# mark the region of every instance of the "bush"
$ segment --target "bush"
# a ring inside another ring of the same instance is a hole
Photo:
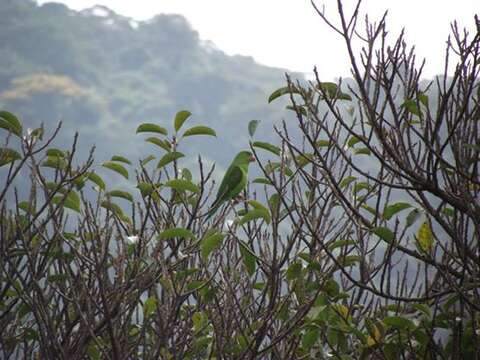
[[[206,219],[214,185],[212,171],[199,157],[196,168],[184,168],[184,152],[190,136],[217,136],[214,130],[200,125],[186,128],[191,114],[187,111],[177,112],[170,130],[155,124],[141,124],[136,132],[156,135],[145,139],[156,146],[157,162],[153,155],[141,160],[132,172],[132,161],[117,155],[100,166],[93,166],[93,152],[84,164],[76,161],[76,138],[68,151],[50,147],[59,129],[48,139],[41,128],[26,132],[17,118],[9,112],[0,112],[0,127],[8,132],[0,156],[4,186],[0,193],[1,238],[0,317],[2,358],[142,358],[151,359],[256,358],[290,359],[419,358],[475,358],[479,355],[480,205],[479,153],[480,87],[478,83],[480,32],[471,40],[454,26],[448,52],[459,59],[452,77],[438,77],[431,83],[420,83],[421,71],[401,35],[391,47],[386,45],[385,19],[367,26],[363,36],[357,28],[358,13],[347,19],[339,1],[338,13],[341,25],[335,29],[345,39],[352,65],[353,80],[334,83],[317,80],[305,85],[287,78],[287,86],[271,94],[269,101],[289,95],[296,125],[287,124],[277,129],[278,145],[252,140],[250,146],[262,175],[251,181],[241,200],[224,205],[210,221]],[[122,179],[124,188],[108,187],[100,173],[105,170]],[[364,46],[361,56],[354,55],[357,40]],[[248,125],[251,137],[255,136],[257,121]],[[29,180],[29,191],[14,186]],[[133,182],[137,189],[125,191]]]

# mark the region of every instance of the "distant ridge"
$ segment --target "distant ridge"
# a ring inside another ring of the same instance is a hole
[[[285,116],[282,105],[268,105],[266,99],[271,92],[284,84],[286,70],[259,65],[250,56],[228,56],[209,41],[203,41],[184,16],[159,14],[146,21],[139,21],[117,14],[107,7],[98,5],[78,12],[58,3],[46,3],[41,6],[30,0],[1,0],[0,13],[3,19],[0,23],[0,94],[9,93],[8,97],[0,97],[0,106],[19,114],[28,126],[39,126],[42,121],[51,129],[61,119],[64,123],[61,140],[65,146],[70,143],[74,131],[80,131],[82,151],[94,143],[103,151],[108,142],[110,152],[120,150],[131,156],[139,156],[147,151],[146,145],[135,141],[134,130],[139,123],[147,121],[169,126],[173,116],[178,110],[187,109],[193,113],[192,122],[198,121],[215,128],[219,134],[219,139],[199,142],[192,153],[207,153],[211,147],[222,146],[222,151],[209,152],[211,159],[222,162],[229,160],[232,154],[248,145],[247,124],[250,119],[259,119],[263,121],[257,135],[266,140],[273,136],[271,124]],[[83,96],[79,97],[53,84],[44,85],[51,91],[35,91],[37,81],[58,81],[58,76],[68,79],[63,83],[81,88]],[[30,95],[14,97],[22,93]]]

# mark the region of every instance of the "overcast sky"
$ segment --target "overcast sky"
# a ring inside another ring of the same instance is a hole
[[[315,12],[309,0],[244,0],[240,1],[220,0],[56,0],[78,10],[98,4],[107,6],[120,14],[140,20],[148,19],[159,13],[176,13],[183,14],[198,32],[203,40],[211,40],[220,49],[229,54],[239,54],[252,56],[256,61],[266,65],[280,67],[295,71],[310,72],[315,64],[318,68],[321,76],[325,80],[340,76],[347,76],[349,72],[342,40],[325,25]],[[416,46],[418,57],[427,59],[425,76],[430,76],[442,72],[445,42],[450,30],[450,22],[456,20],[472,32],[474,28],[474,14],[480,14],[480,0],[363,0],[363,13],[368,13],[371,19],[379,17],[385,10],[389,9],[388,25],[392,35],[398,34],[401,28],[405,26],[408,44]],[[315,0],[318,7],[325,5],[326,13],[335,18],[336,0]],[[345,6],[355,4],[354,0],[344,0]]]

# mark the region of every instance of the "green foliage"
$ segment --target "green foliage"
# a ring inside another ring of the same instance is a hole
[[[251,120],[248,125],[248,130],[250,137],[253,137],[255,133],[260,122],[260,120]]]
[[[19,121],[17,117],[11,113],[6,111],[0,111],[0,128],[2,128],[18,136],[19,137],[21,137],[22,133],[22,126]]]
[[[208,261],[209,256],[212,252],[220,247],[225,236],[224,234],[215,232],[213,234],[209,234],[202,239],[201,242],[201,254],[204,261]]]
[[[117,163],[111,161],[107,161],[102,164],[102,166],[115,172],[121,175],[126,179],[128,180],[129,176],[128,170],[123,166]]]
[[[178,132],[182,126],[185,121],[191,116],[191,113],[189,111],[183,110],[177,113],[174,120],[174,128],[176,132]]]
[[[3,166],[10,163],[14,162],[15,160],[19,160],[23,157],[16,151],[12,149],[8,148],[0,148],[0,166]]]

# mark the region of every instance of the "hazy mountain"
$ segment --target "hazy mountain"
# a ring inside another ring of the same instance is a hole
[[[18,114],[26,126],[38,127],[43,121],[50,132],[60,119],[65,123],[58,143],[65,145],[70,143],[75,130],[79,130],[81,150],[85,153],[90,144],[95,143],[99,149],[96,157],[100,161],[115,153],[138,158],[142,153],[153,152],[153,146],[144,144],[134,132],[140,122],[156,122],[171,129],[171,119],[178,110],[186,109],[194,113],[190,123],[209,125],[216,129],[219,135],[217,139],[210,138],[194,141],[195,149],[185,149],[190,156],[200,152],[225,165],[237,150],[248,146],[247,122],[253,119],[263,120],[258,135],[259,139],[272,139],[271,123],[285,115],[282,104],[268,105],[266,99],[271,92],[284,84],[284,70],[259,65],[250,57],[228,56],[210,43],[202,41],[183,16],[175,15],[158,15],[147,21],[138,22],[120,15],[105,7],[99,6],[78,12],[58,3],[48,3],[41,6],[30,0],[0,0],[0,107]]]

